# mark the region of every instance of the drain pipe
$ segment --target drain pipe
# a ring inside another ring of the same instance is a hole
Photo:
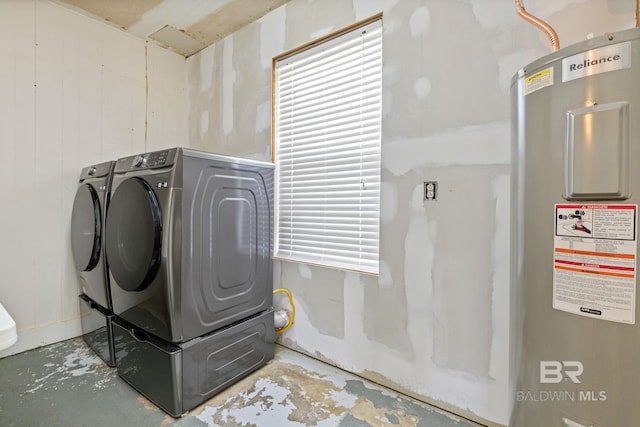
[[[551,46],[552,51],[556,51],[560,48],[559,39],[557,34],[553,28],[548,24],[542,20],[532,15],[526,11],[523,4],[521,0],[515,0],[515,3],[518,8],[518,14],[525,20],[537,27],[545,33],[550,40]],[[636,11],[636,24],[638,24],[638,15]],[[637,0],[637,1],[640,6],[640,0]]]

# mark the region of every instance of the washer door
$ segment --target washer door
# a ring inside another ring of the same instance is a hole
[[[83,184],[78,189],[74,201],[71,222],[71,241],[73,257],[77,271],[90,271],[98,264],[101,247],[101,232],[102,222],[99,198],[97,193],[93,187],[87,184]]]
[[[158,201],[150,185],[145,181],[139,178],[131,178],[122,182],[113,193],[109,207],[106,223],[106,254],[112,276],[119,287],[126,291],[141,291],[148,287],[156,275],[160,266],[161,255],[162,222]]]

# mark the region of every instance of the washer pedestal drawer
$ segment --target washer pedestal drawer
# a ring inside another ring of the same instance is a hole
[[[183,343],[177,344],[163,340],[146,332],[119,318],[114,321],[114,337],[118,375],[170,415],[178,417],[264,365],[274,357],[275,334],[273,324],[273,310],[270,309],[226,327]]]
[[[89,347],[109,366],[114,367],[116,362],[112,327],[112,322],[115,316],[111,311],[101,306],[84,294],[80,294],[79,301],[81,319],[82,337]]]

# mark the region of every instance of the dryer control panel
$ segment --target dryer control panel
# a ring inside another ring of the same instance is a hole
[[[144,154],[137,155],[133,158],[132,165],[134,167],[140,168],[147,167],[165,166],[167,162],[169,151],[163,151]]]
[[[142,169],[159,168],[174,165],[177,154],[177,149],[169,149],[165,150],[140,154],[119,159],[116,166],[116,172],[123,172]]]

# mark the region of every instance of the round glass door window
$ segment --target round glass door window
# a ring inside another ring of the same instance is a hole
[[[106,253],[111,273],[118,286],[127,291],[141,291],[148,287],[156,275],[160,266],[161,252],[161,237],[162,225],[160,208],[157,199],[153,190],[147,182],[139,178],[131,178],[124,181],[117,187],[112,196],[107,215],[106,226]]]
[[[101,225],[102,227],[100,204],[98,195],[94,188],[87,184],[83,184],[77,190],[72,210],[71,229],[71,238],[72,252],[75,265],[78,271],[91,271],[98,263],[101,247]]]

